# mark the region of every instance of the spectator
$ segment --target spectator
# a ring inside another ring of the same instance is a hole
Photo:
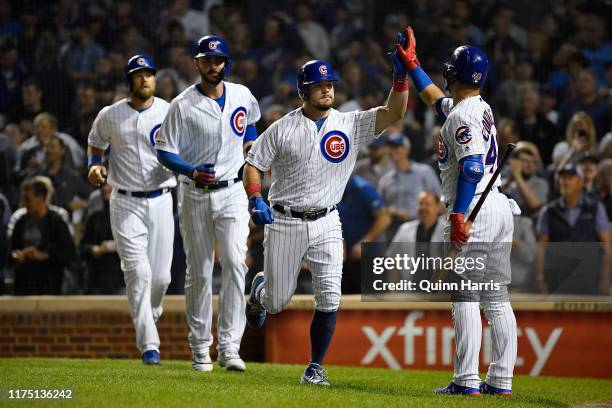
[[[30,127],[29,133],[31,133],[32,122],[36,116],[44,111],[42,101],[43,103],[43,93],[40,84],[34,80],[29,79],[24,82],[21,88],[21,103],[14,106],[10,117],[10,122],[18,123],[27,122],[27,124],[23,124],[22,126]]]
[[[534,231],[534,224],[532,218],[522,215],[514,215],[514,229],[513,233],[511,257],[512,275],[511,289],[514,291],[523,292],[530,291],[534,282],[533,266],[537,251],[536,239]]]
[[[19,92],[27,74],[26,68],[19,62],[19,57],[16,45],[13,39],[8,36],[0,46],[0,113],[6,113],[10,107],[15,106],[19,98]],[[2,120],[6,120],[5,116]]]
[[[102,47],[94,41],[89,31],[86,23],[82,22],[73,29],[70,42],[64,46],[63,58],[65,67],[71,79],[78,83],[95,79],[95,68],[98,59],[104,56],[104,51]]]
[[[264,112],[263,118],[264,120],[264,130],[266,129],[276,121],[283,117],[288,111],[281,105],[270,105]]]
[[[521,139],[517,131],[516,126],[514,120],[508,119],[501,119],[497,128],[498,150],[500,153],[506,151],[508,144],[512,143],[515,144]],[[502,154],[498,154],[498,160],[501,158]]]
[[[52,181],[54,188],[54,194],[51,203],[65,209],[70,213],[82,208],[85,208],[87,204],[87,199],[91,191],[85,180],[72,170],[66,167],[64,158],[66,154],[66,148],[64,143],[58,135],[51,135],[45,144],[44,152],[45,156],[45,167],[41,174],[47,177]]]
[[[589,154],[582,156],[577,162],[578,171],[582,176],[584,184],[583,188],[585,192],[596,195],[597,197],[596,184],[596,180],[598,172],[598,165],[599,161],[597,157]]]
[[[271,105],[279,105],[284,107],[288,110],[293,109],[295,100],[298,96],[297,95],[295,83],[292,83],[287,80],[282,80],[274,84],[274,93],[263,98],[259,101],[260,111],[265,112]]]
[[[516,201],[524,215],[531,217],[536,216],[538,211],[542,205],[546,203],[548,197],[549,189],[547,180],[541,177],[536,174],[539,164],[539,158],[530,148],[516,148],[510,162],[510,174],[504,182],[503,190],[505,194]]]
[[[420,257],[429,258],[442,257],[444,254],[444,234],[445,216],[441,215],[442,209],[440,198],[436,193],[429,191],[423,191],[418,196],[418,218],[414,220],[406,222],[401,225],[392,239],[387,256],[391,252],[398,253],[400,250],[412,257]],[[410,271],[410,276],[402,275],[402,278],[408,278],[416,282],[430,278],[435,271],[425,267],[423,267],[416,271]]]
[[[606,158],[600,162],[598,167],[597,184],[596,182],[597,188],[596,193],[605,206],[609,221],[612,220],[612,158]]]
[[[610,129],[610,124],[612,116],[610,108],[605,101],[598,94],[595,75],[591,70],[583,69],[578,76],[577,89],[577,94],[576,98],[565,101],[561,106],[559,120],[559,130],[563,131],[568,124],[575,113],[579,111],[585,112],[591,119],[595,127],[597,140],[600,140]]]
[[[575,164],[569,163],[559,171],[560,198],[549,203],[542,208],[537,225],[537,237],[539,241],[536,282],[540,292],[580,294],[609,294],[610,284],[610,256],[608,247],[610,240],[610,225],[603,205],[598,200],[583,192],[584,182]],[[569,245],[547,245],[553,243],[565,242]],[[598,242],[602,245],[594,245]]]
[[[590,116],[584,112],[580,111],[573,115],[567,127],[565,134],[565,140],[558,143],[553,150],[553,162],[557,168],[563,167],[566,163],[577,160],[585,154],[595,154],[596,146],[596,135],[594,126]]]
[[[353,175],[349,180],[344,192],[342,199],[338,206],[338,210],[343,227],[343,235],[345,246],[345,277],[342,284],[344,293],[360,293],[360,276],[361,244],[378,241],[381,236],[391,223],[391,219],[385,209],[383,200],[372,184],[358,176]]]
[[[393,164],[389,158],[388,154],[389,150],[386,140],[386,136],[380,136],[372,141],[368,146],[368,157],[358,160],[354,169],[354,174],[359,176],[369,182],[374,186],[378,186],[381,178],[393,169]]]
[[[521,110],[516,119],[516,128],[521,140],[532,142],[536,145],[539,151],[544,165],[549,165],[552,160],[552,151],[553,147],[558,141],[557,131],[554,124],[547,119],[544,115],[538,112],[539,97],[537,93],[530,89],[522,91],[521,100]]]
[[[53,115],[46,113],[40,113],[34,120],[35,135],[24,141],[18,149],[18,161],[17,168],[22,171],[30,172],[31,173],[40,170],[44,157],[43,148],[48,139],[53,135],[59,136],[70,151],[70,155],[65,156],[66,166],[77,169],[81,169],[85,164],[85,152],[75,140],[70,135],[57,131],[57,120]]]
[[[99,110],[96,95],[96,90],[93,84],[83,84],[78,87],[75,104],[74,104],[69,125],[70,132],[77,137],[79,133],[79,123],[82,117],[88,115],[96,115]],[[82,137],[76,139],[80,146],[86,149],[87,143],[87,137],[83,138]]]
[[[297,30],[307,50],[317,59],[329,60],[331,45],[329,35],[323,26],[317,22],[313,20],[313,14],[311,5],[305,1],[296,2],[294,11]]]
[[[593,14],[586,14],[579,19],[579,23],[580,29],[578,33],[578,39],[583,47],[581,51],[589,61],[598,83],[602,85],[605,81],[604,66],[612,60],[612,44],[607,39],[607,29],[604,21],[600,16]]]
[[[125,293],[125,284],[119,258],[112,233],[110,221],[109,201],[112,189],[107,183],[100,187],[104,205],[103,209],[91,213],[87,218],[80,246],[80,254],[87,263],[87,276],[85,294],[91,294],[112,295]]]
[[[410,141],[402,134],[393,134],[388,136],[387,141],[389,148],[389,155],[395,168],[381,177],[378,188],[387,206],[388,212],[393,221],[388,231],[387,239],[392,239],[400,225],[417,217],[417,196],[424,191],[431,191],[440,194],[440,182],[438,176],[430,166],[413,161],[409,158],[410,150]]]
[[[165,72],[158,76],[156,89],[157,91],[157,96],[163,99],[167,102],[170,103],[179,93],[177,86],[176,80],[169,72]]]
[[[187,39],[190,41],[197,42],[202,36],[210,34],[208,15],[200,11],[190,8],[190,0],[175,0],[167,10],[165,10],[164,20],[166,21],[174,19],[180,21],[185,30]]]
[[[46,184],[39,180],[27,180],[22,186],[23,200],[27,213],[16,222],[11,237],[11,261],[14,267],[15,275],[15,295],[57,295],[61,294],[64,269],[75,257],[75,247],[67,224],[56,212],[50,211],[46,200],[49,193]]]

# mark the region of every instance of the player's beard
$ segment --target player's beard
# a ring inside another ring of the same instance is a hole
[[[223,79],[221,73],[217,74],[216,76],[214,72],[209,71],[206,75],[201,73],[201,77],[202,81],[214,86],[218,85]]]
[[[150,87],[148,88],[132,90],[132,97],[141,101],[146,101],[153,96],[155,92],[155,88],[154,87]]]
[[[333,105],[333,98],[330,98],[329,102],[311,101],[310,103],[312,107],[322,112],[325,112],[331,109]]]

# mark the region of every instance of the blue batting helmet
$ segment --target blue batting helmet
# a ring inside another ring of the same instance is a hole
[[[444,69],[443,74],[445,81],[445,88],[448,89],[449,85],[455,81],[466,84],[482,86],[486,80],[488,68],[488,59],[485,53],[479,48],[468,45],[457,47],[448,62],[444,64]]]
[[[307,98],[308,91],[307,89],[308,85],[324,81],[338,81],[339,79],[335,72],[330,64],[322,60],[311,60],[303,65],[298,73],[297,82],[297,87],[299,95],[303,98]]]
[[[156,70],[153,60],[148,56],[143,54],[139,54],[134,56],[129,59],[124,69],[124,75],[126,83],[130,86],[130,75],[138,71],[145,69],[151,71],[155,76]]]
[[[209,35],[201,38],[198,42],[197,52],[194,58],[198,58],[208,56],[216,56],[226,58],[226,63],[224,68],[222,71],[222,76],[225,77],[229,72],[232,62],[229,52],[228,46],[225,40],[219,36]]]

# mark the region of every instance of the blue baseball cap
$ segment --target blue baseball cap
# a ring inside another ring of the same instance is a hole
[[[409,139],[403,134],[401,133],[395,133],[397,134],[388,135],[386,139],[386,143],[391,146],[395,146],[397,147],[401,146],[403,147],[410,148],[411,146]]]
[[[377,149],[383,146],[387,143],[387,138],[384,134],[374,139],[368,144],[368,148],[375,149]]]

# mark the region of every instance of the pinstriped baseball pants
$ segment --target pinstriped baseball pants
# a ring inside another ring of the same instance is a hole
[[[213,341],[211,330],[212,324],[212,281],[214,262],[214,241],[219,240],[221,244],[221,257],[222,277],[217,326],[218,352],[238,352],[246,323],[245,310],[245,278],[247,271],[246,261],[249,214],[248,209],[248,200],[241,182],[226,188],[210,192],[206,192],[181,182],[179,192],[179,213],[180,227],[186,253],[187,267],[185,283],[186,309],[189,331],[188,339],[191,350],[196,353],[207,352]]]

